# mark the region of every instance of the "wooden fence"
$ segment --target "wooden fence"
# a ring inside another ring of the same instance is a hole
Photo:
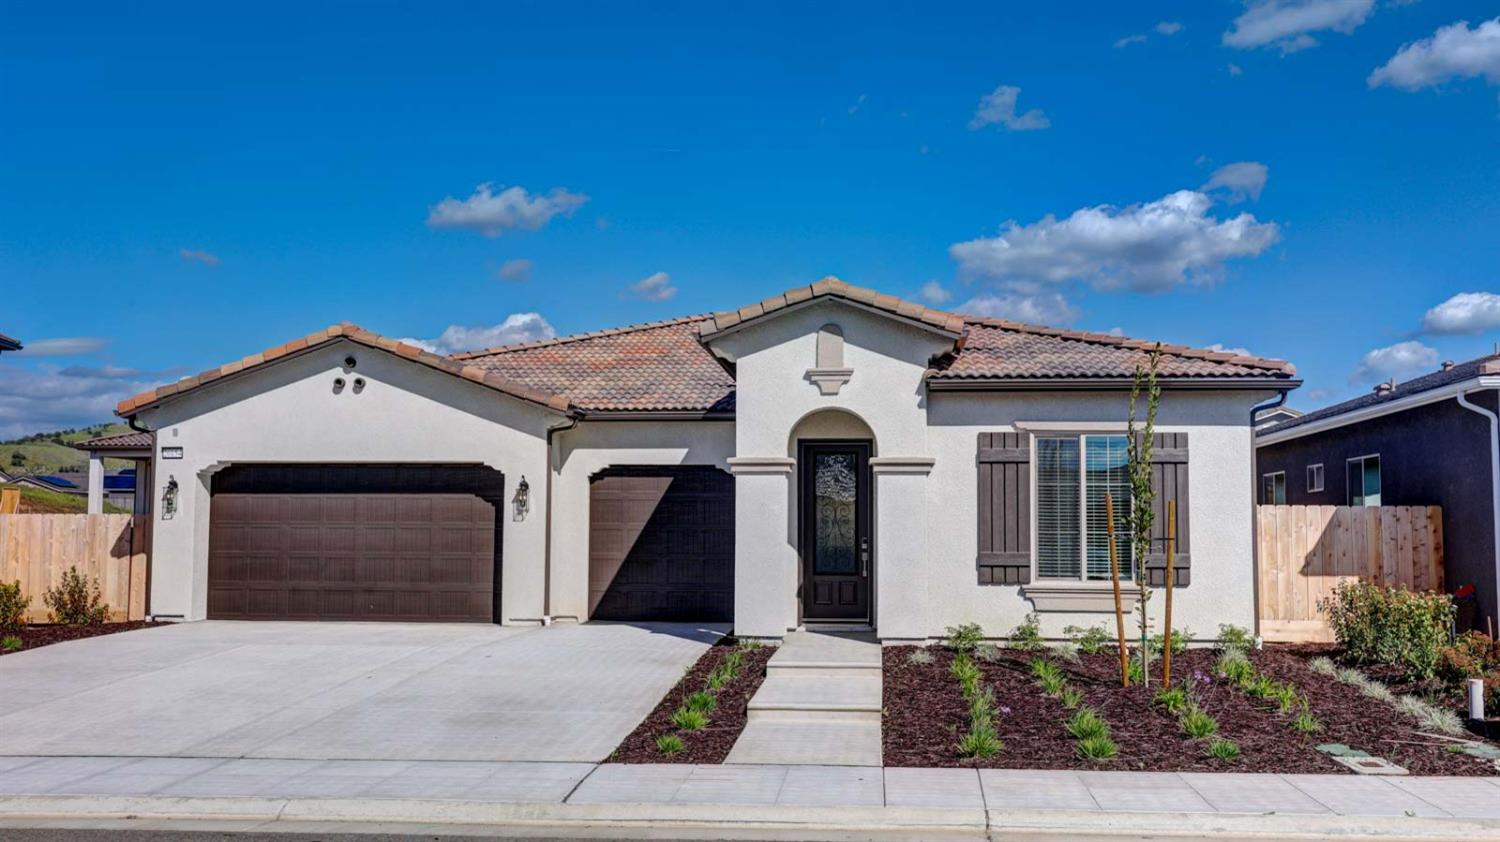
[[[1444,590],[1441,507],[1358,507],[1262,505],[1257,508],[1260,631],[1265,640],[1279,642],[1332,642],[1332,631],[1318,605],[1340,582],[1359,579],[1393,585],[1404,585],[1413,590]]]
[[[57,584],[68,567],[75,566],[86,578],[98,580],[113,621],[145,619],[150,539],[150,517],[125,514],[0,514],[0,582],[20,581],[23,593],[32,598],[28,621],[45,623],[48,614],[42,598],[44,590]]]

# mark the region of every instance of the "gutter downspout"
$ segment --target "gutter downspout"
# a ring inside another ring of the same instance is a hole
[[[1494,412],[1470,402],[1465,391],[1460,390],[1456,396],[1458,404],[1464,408],[1484,416],[1488,419],[1490,428],[1490,466],[1492,482],[1492,543],[1496,580],[1496,605],[1500,607],[1500,418]]]
[[[567,423],[547,428],[546,437],[546,470],[544,500],[545,509],[544,518],[544,597],[542,623],[545,626],[552,624],[551,591],[552,556],[553,496],[554,451],[554,439],[557,434],[574,429],[581,420],[576,416],[569,419]]]
[[[1254,616],[1253,621],[1255,638],[1258,646],[1261,636],[1260,576],[1258,545],[1258,514],[1257,510],[1259,485],[1258,466],[1258,449],[1255,442],[1257,416],[1265,411],[1275,409],[1285,405],[1290,389],[1279,389],[1277,398],[1266,403],[1254,406],[1250,409],[1250,421],[1252,478],[1251,535],[1252,565],[1252,587]]]

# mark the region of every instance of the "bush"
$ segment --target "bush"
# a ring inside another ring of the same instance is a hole
[[[974,651],[983,640],[984,636],[981,626],[975,623],[967,623],[948,627],[946,641],[948,646],[955,651],[961,653]]]
[[[24,618],[31,601],[30,597],[22,596],[19,580],[9,584],[0,582],[0,632],[11,632],[18,631],[25,625]]]
[[[656,737],[655,743],[658,750],[664,755],[669,757],[680,753],[685,747],[682,739],[678,736],[674,734],[663,734]]]
[[[1022,623],[1013,629],[1010,634],[1009,641],[1012,648],[1027,651],[1034,651],[1042,649],[1044,645],[1038,617],[1034,612],[1026,615]]]
[[[64,574],[57,588],[48,588],[43,595],[44,604],[48,607],[53,622],[68,625],[101,625],[108,617],[108,606],[103,603],[101,590],[97,578],[90,584],[76,567],[70,567]]]
[[[1187,650],[1190,643],[1195,637],[1189,629],[1173,629],[1172,636],[1172,653],[1174,657],[1184,654]],[[1159,633],[1149,638],[1148,642],[1152,655],[1158,657],[1163,653],[1165,634]]]
[[[1244,687],[1256,676],[1254,668],[1245,655],[1237,650],[1227,650],[1217,659],[1215,667],[1217,672],[1234,685]]]
[[[12,652],[20,650],[23,646],[23,642],[20,637],[12,635],[7,635],[0,639],[0,652]]]
[[[926,648],[915,648],[907,657],[907,663],[914,665],[929,665],[935,662],[935,658]]]
[[[1452,645],[1441,649],[1439,660],[1439,672],[1442,677],[1454,682],[1461,682],[1471,678],[1480,678],[1500,667],[1500,646],[1486,634],[1475,630],[1459,636]],[[3,606],[3,591],[0,591],[0,606]]]
[[[1236,651],[1247,654],[1254,646],[1254,639],[1250,632],[1244,628],[1229,624],[1222,624],[1218,627],[1219,647],[1222,651]]]
[[[1080,652],[1087,655],[1098,654],[1106,650],[1113,641],[1108,631],[1102,627],[1096,626],[1085,629],[1071,625],[1064,628],[1064,633]]]
[[[1337,640],[1351,660],[1357,663],[1375,663],[1399,668],[1412,678],[1431,678],[1436,674],[1442,649],[1447,642],[1449,630],[1455,614],[1454,602],[1448,594],[1416,593],[1409,590],[1358,581],[1341,583],[1330,598],[1322,601],[1321,606],[1328,615]]]

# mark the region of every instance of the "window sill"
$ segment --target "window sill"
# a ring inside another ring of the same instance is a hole
[[[1023,587],[1020,592],[1024,598],[1031,600],[1035,611],[1039,613],[1054,612],[1086,612],[1109,613],[1115,610],[1113,585],[1108,582],[1071,583],[1067,582],[1034,582]],[[1126,613],[1134,610],[1141,589],[1133,582],[1122,582],[1120,586],[1121,606]]]

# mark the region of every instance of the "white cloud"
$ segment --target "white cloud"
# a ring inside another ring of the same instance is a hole
[[[1175,21],[1159,21],[1152,29],[1157,34],[1170,37],[1183,29],[1183,24]],[[1115,48],[1121,48],[1133,44],[1146,42],[1149,37],[1147,33],[1138,33],[1121,38],[1114,43]]]
[[[1367,81],[1371,88],[1386,84],[1407,90],[1414,90],[1439,84],[1450,79],[1482,77],[1492,84],[1500,85],[1500,17],[1481,23],[1471,30],[1465,20],[1438,29],[1433,36],[1403,46],[1387,63],[1370,74]]]
[[[1424,332],[1432,334],[1476,334],[1500,328],[1500,295],[1487,292],[1466,292],[1457,294],[1427,311],[1422,320],[1421,327]]]
[[[516,281],[528,281],[535,264],[530,259],[518,259],[506,260],[496,271],[496,276],[503,280]]]
[[[1245,11],[1234,21],[1232,30],[1223,33],[1222,42],[1227,46],[1243,49],[1274,46],[1285,54],[1315,46],[1320,43],[1310,34],[1327,30],[1348,34],[1366,21],[1374,6],[1374,0],[1247,0]]]
[[[554,328],[539,313],[532,312],[510,314],[503,322],[489,326],[473,326],[449,325],[439,337],[431,339],[404,338],[399,341],[416,346],[433,353],[448,354],[491,348],[507,345],[553,338],[556,334]]]
[[[208,266],[215,266],[219,265],[220,261],[219,257],[209,252],[200,250],[192,250],[182,247],[179,251],[179,256],[182,260],[190,262],[198,262]]]
[[[1173,36],[1185,27],[1180,22],[1172,21],[1161,21],[1156,24],[1154,28],[1157,33],[1166,36]]]
[[[79,427],[113,420],[113,410],[120,400],[157,385],[145,379],[136,380],[111,376],[90,376],[81,369],[60,371],[47,366],[32,370],[13,364],[0,363],[0,438],[12,438],[39,432]]]
[[[571,192],[564,188],[555,188],[546,195],[531,195],[521,186],[512,186],[495,193],[490,182],[478,186],[470,197],[463,200],[447,197],[431,208],[427,220],[429,227],[441,229],[452,228],[476,231],[488,237],[496,237],[508,230],[519,229],[534,231],[540,229],[557,216],[569,216],[588,200],[588,196]]]
[[[657,272],[629,286],[630,292],[636,298],[649,301],[664,301],[669,300],[677,294],[678,289],[670,284],[670,275],[665,272]]]
[[[852,105],[848,107],[847,112],[851,116],[860,111],[867,99],[868,94],[860,94]]]
[[[1044,286],[1083,281],[1101,289],[1125,288],[1140,291],[1163,291],[1185,281],[1210,282],[1220,275],[1226,260],[1259,255],[1277,241],[1280,231],[1274,222],[1261,223],[1248,213],[1221,220],[1209,214],[1214,200],[1199,191],[1181,190],[1154,201],[1120,208],[1105,205],[1083,208],[1061,221],[1050,214],[1029,225],[1007,222],[999,235],[955,244],[948,250],[964,276],[995,279],[1020,292],[1033,292]]]
[[[1126,334],[1122,326],[1116,326],[1108,329],[1105,333],[1112,336],[1119,337],[1124,337]]]
[[[933,305],[941,305],[952,299],[952,294],[935,279],[924,283],[920,289],[918,294],[921,299]]]
[[[109,344],[109,340],[101,337],[61,337],[27,341],[22,350],[6,354],[7,356],[44,357],[59,357],[87,355],[97,353]]]
[[[1253,200],[1259,199],[1268,178],[1268,167],[1263,163],[1252,161],[1229,163],[1214,171],[1209,180],[1199,189],[1204,192],[1222,190],[1226,201],[1232,204],[1244,201],[1247,197]]]
[[[957,308],[961,313],[1009,319],[1013,321],[1046,325],[1069,325],[1078,319],[1079,311],[1059,293],[1020,294],[1011,293],[999,294],[990,294],[986,293],[970,299]]]
[[[981,97],[978,108],[968,124],[969,130],[977,130],[990,125],[1000,125],[1010,131],[1021,131],[1045,129],[1050,126],[1050,120],[1038,109],[1032,109],[1020,115],[1016,113],[1017,102],[1021,89],[1015,86],[1000,85],[992,92]]]
[[[1238,65],[1233,63],[1227,64],[1227,72],[1232,76],[1239,76],[1243,75],[1243,69]]]
[[[1360,363],[1349,376],[1349,383],[1371,383],[1394,377],[1399,379],[1416,373],[1435,369],[1439,360],[1438,351],[1419,342],[1412,340],[1373,350],[1363,356]]]
[[[1114,48],[1121,48],[1133,44],[1146,42],[1148,38],[1146,34],[1138,33],[1121,38],[1114,43]]]
[[[1227,346],[1222,343],[1214,343],[1206,346],[1206,350],[1217,352],[1234,354],[1242,356],[1256,356],[1248,348],[1237,346]]]

